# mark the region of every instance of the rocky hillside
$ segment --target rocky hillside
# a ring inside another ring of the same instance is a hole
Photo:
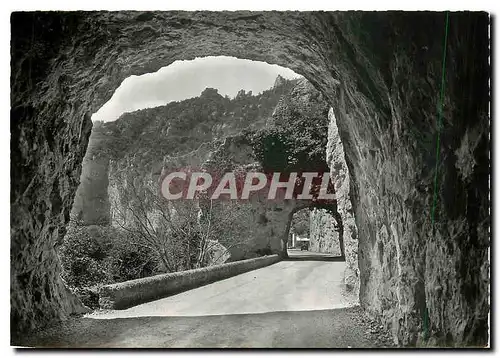
[[[124,114],[115,122],[98,124],[94,127],[88,152],[85,158],[81,185],[78,191],[73,210],[74,217],[86,224],[117,225],[117,216],[125,215],[124,207],[138,194],[129,191],[132,186],[138,190],[148,181],[154,186],[161,174],[183,168],[204,169],[221,175],[229,171],[257,170],[271,173],[312,172],[324,173],[330,171],[326,161],[327,129],[329,125],[328,112],[329,107],[323,96],[306,80],[287,80],[279,76],[272,88],[258,95],[242,91],[233,99],[219,95],[216,90],[208,88],[198,97],[160,107]],[[218,240],[230,251],[230,261],[252,257],[267,252],[283,252],[283,241],[287,238],[291,219],[300,208],[324,204],[294,199],[291,203],[268,203],[262,198],[251,203],[239,203],[241,212],[245,211],[249,225],[240,225],[241,220],[236,220],[232,227],[221,230]],[[333,220],[332,214],[322,209],[323,217],[316,217],[314,227],[321,232],[330,230],[327,224]],[[321,247],[340,246],[339,238],[326,234]],[[306,209],[305,224],[309,226],[309,213]],[[122,222],[133,222],[133,217],[128,217]],[[332,213],[337,207],[331,206]]]
[[[110,220],[110,206],[108,194],[109,184],[113,185],[114,171],[132,166],[135,170],[142,171],[145,177],[161,173],[165,160],[180,157],[196,150],[201,146],[239,133],[244,129],[257,129],[265,126],[282,96],[290,92],[298,80],[287,80],[279,75],[273,87],[255,96],[251,91],[247,93],[242,89],[234,99],[220,95],[216,89],[207,88],[197,97],[178,102],[173,102],[163,106],[126,113],[114,122],[95,123],[90,137],[88,150],[83,162],[81,183],[76,193],[72,216],[86,224],[108,224]],[[201,150],[199,155],[207,154],[208,150]]]
[[[322,95],[306,80],[300,80],[288,94],[282,97],[266,127],[259,130],[244,130],[241,135],[229,137],[214,151],[204,165],[211,173],[260,171],[266,173],[280,173],[284,175],[292,173],[315,172],[321,175],[330,172],[325,149],[328,141],[327,129],[330,125],[328,116],[329,106]],[[336,218],[342,227],[342,221],[335,201],[318,200],[316,196],[309,200],[300,200],[296,197],[303,190],[302,182],[297,182],[292,199],[286,200],[267,200],[267,192],[261,193],[255,198],[241,204],[251,212],[247,219],[246,237],[250,239],[245,246],[231,252],[231,258],[243,258],[256,253],[270,251],[287,257],[286,244],[291,230],[306,232],[309,228],[300,227],[301,222],[309,226],[309,208],[321,208],[325,214]],[[321,230],[328,230],[320,222]],[[319,185],[313,183],[312,187],[318,189]],[[333,192],[333,183],[328,191]]]

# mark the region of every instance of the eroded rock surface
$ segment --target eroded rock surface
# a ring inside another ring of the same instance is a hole
[[[427,336],[435,343],[480,345],[487,343],[489,273],[488,254],[490,224],[488,186],[489,167],[488,110],[488,15],[484,13],[450,13],[446,54],[443,118],[441,125],[437,124],[443,62],[445,13],[338,13],[162,12],[78,13],[16,13],[12,14],[11,141],[11,321],[14,332],[39,327],[55,319],[64,318],[73,311],[60,280],[54,247],[63,235],[77,186],[90,128],[89,116],[109,99],[122,80],[129,76],[152,72],[177,60],[209,55],[227,55],[279,64],[305,76],[328,100],[334,112],[351,177],[349,193],[356,222],[359,253],[360,300],[363,307],[380,318],[399,344],[410,345]],[[440,129],[439,145],[435,144]]]
[[[337,237],[342,238],[342,243],[346,260],[346,266],[344,278],[346,289],[350,290],[352,294],[359,294],[360,280],[360,274],[358,262],[358,238],[357,229],[350,196],[351,180],[347,166],[343,143],[340,138],[339,132],[333,111],[331,108],[328,114],[329,119],[328,136],[328,140],[326,154],[330,168],[331,176],[335,189],[338,211],[342,227],[335,231]],[[330,221],[332,219],[325,219]]]

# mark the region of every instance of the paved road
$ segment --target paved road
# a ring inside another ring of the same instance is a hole
[[[358,307],[346,308],[354,303],[343,295],[341,283],[345,262],[307,261],[282,261],[273,265],[246,273],[176,295],[123,310],[95,313],[84,318],[68,322],[63,326],[46,331],[36,341],[35,345],[67,347],[247,347],[318,347],[370,347],[375,345],[356,322],[360,314]]]
[[[263,313],[270,312],[320,310],[346,307],[349,303],[342,294],[342,276],[345,266],[345,262],[293,261],[282,261],[272,265],[223,280],[169,297],[140,305],[124,310],[109,311],[109,313],[90,316],[101,319],[155,316],[196,316]]]

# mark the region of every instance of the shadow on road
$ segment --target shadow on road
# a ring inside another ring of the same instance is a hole
[[[39,333],[36,337],[32,337],[24,342],[12,342],[16,345],[50,348],[223,348],[321,348],[374,347],[373,342],[364,333],[363,329],[359,326],[360,308],[356,307],[326,310],[260,313],[256,314],[238,314],[211,316],[181,317],[146,317],[103,319],[79,318],[68,321]]]

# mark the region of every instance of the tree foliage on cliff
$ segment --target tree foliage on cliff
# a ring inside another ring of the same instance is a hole
[[[321,186],[322,178],[324,173],[329,173],[330,169],[326,161],[325,149],[327,144],[328,122],[328,105],[319,92],[306,82],[300,82],[289,94],[282,97],[279,104],[274,112],[271,125],[256,131],[246,130],[245,135],[251,144],[257,159],[266,173],[273,173],[278,172],[282,173],[282,181],[287,174],[294,173],[314,172],[318,173],[318,177],[313,180],[311,191],[313,195],[318,193]],[[297,183],[294,194],[295,196],[303,191],[304,179],[300,178]],[[330,205],[322,200],[317,200],[318,205]],[[333,192],[333,184],[329,183],[328,193]]]
[[[257,157],[265,170],[271,172],[325,172],[329,170],[326,160],[325,150],[327,142],[328,120],[328,107],[321,97],[315,97],[309,101],[297,101],[293,92],[289,95],[283,96],[273,115],[273,124],[255,132],[247,131]]]

